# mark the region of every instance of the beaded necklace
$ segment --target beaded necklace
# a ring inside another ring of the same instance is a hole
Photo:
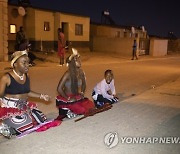
[[[19,77],[20,80],[24,80],[24,73],[21,77],[19,74],[18,75],[14,69],[13,70],[14,74],[18,77]]]

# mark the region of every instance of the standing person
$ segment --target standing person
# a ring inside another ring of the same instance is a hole
[[[23,50],[29,51],[30,45],[27,39],[23,39],[25,40],[22,40],[22,42],[19,47],[19,51],[25,51]]]
[[[60,58],[60,66],[63,66],[64,64],[65,49],[65,37],[63,31],[62,33],[62,28],[58,28],[58,55]]]
[[[95,86],[92,93],[92,97],[94,101],[96,107],[98,108],[102,106],[106,103],[108,103],[112,104],[118,102],[118,97],[117,99],[116,94],[114,82],[114,78],[112,70],[106,70],[104,74],[104,79]]]
[[[23,27],[21,25],[20,29],[16,34],[16,47],[15,47],[17,51],[21,50],[19,49],[21,44],[24,43],[25,37],[25,35]]]
[[[56,99],[56,104],[59,109],[59,115],[57,119],[62,119],[65,117],[72,118],[76,116],[78,114],[84,114],[88,112],[89,110],[90,109],[94,107],[94,106],[93,102],[89,100],[90,99],[84,97],[84,95],[86,88],[86,81],[84,72],[81,68],[81,65],[80,56],[77,51],[76,49],[72,48],[73,54],[72,54],[68,57],[66,61],[68,65],[68,69],[64,74],[60,80],[58,85],[57,90],[59,94]]]
[[[31,43],[30,45],[27,39],[24,39],[20,45],[19,47],[19,51],[24,51],[25,49],[28,53],[29,61],[29,66],[32,67],[30,66],[35,66],[36,64],[34,62],[35,59],[37,59],[36,55],[33,54],[30,50]]]
[[[35,92],[30,89],[30,79],[28,74],[29,66],[29,60],[28,55],[26,51],[17,51],[13,53],[12,58],[11,65],[13,69],[13,70],[3,75],[0,80],[0,105],[1,103],[0,112],[0,119],[2,122],[0,126],[0,134],[2,134],[7,137],[9,137],[13,134],[18,135],[24,132],[25,131],[45,122],[47,120],[45,115],[40,111],[38,109],[36,104],[31,102],[28,102],[28,97],[34,97],[42,99],[46,101],[49,101],[50,97],[48,95],[40,93]]]
[[[132,47],[133,48],[132,59],[130,60],[134,60],[135,57],[137,61],[138,60],[137,51],[137,45],[138,45],[136,40],[135,39]]]

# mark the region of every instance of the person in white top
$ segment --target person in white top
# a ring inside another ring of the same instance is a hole
[[[114,79],[112,70],[106,70],[104,74],[104,79],[95,86],[92,93],[92,97],[97,108],[102,106],[106,103],[108,103],[112,104],[118,102],[118,97],[116,96],[116,92],[114,83]]]

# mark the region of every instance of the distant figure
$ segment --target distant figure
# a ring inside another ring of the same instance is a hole
[[[98,108],[103,106],[107,103],[112,104],[118,102],[118,97],[116,95],[115,87],[114,83],[114,79],[112,70],[106,70],[104,74],[104,79],[98,83],[97,84],[94,88],[92,93],[92,97],[94,101],[95,106]]]
[[[21,44],[19,46],[19,51],[21,51],[28,50],[29,46],[28,40],[27,39],[23,39],[25,40],[22,40]]]
[[[133,51],[132,55],[132,59],[130,60],[134,60],[136,57],[136,60],[138,60],[137,51],[137,41],[135,39],[132,47],[133,48],[132,53]]]
[[[21,50],[19,48],[22,43],[24,43],[25,37],[25,35],[23,27],[21,25],[20,29],[16,34],[16,46],[15,47],[16,51],[17,51]]]
[[[62,28],[58,28],[58,55],[60,58],[60,66],[63,66],[64,64],[65,49],[65,45],[66,43],[64,37],[65,37],[63,31],[62,33]]]
[[[22,40],[22,42],[19,47],[19,51],[24,51],[25,49],[28,53],[29,61],[29,66],[32,67],[30,66],[35,66],[36,64],[34,62],[35,59],[37,59],[36,55],[33,54],[30,50],[31,43],[30,45],[27,39],[23,39],[25,40]]]

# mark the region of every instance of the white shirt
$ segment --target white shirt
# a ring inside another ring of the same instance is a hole
[[[114,79],[109,83],[111,84],[107,84],[105,79],[104,79],[96,85],[94,89],[94,90],[96,94],[100,94],[105,98],[109,99],[113,99],[114,97],[112,96],[116,94],[114,83]],[[112,94],[113,95],[110,95],[106,92],[110,90],[111,90]]]

